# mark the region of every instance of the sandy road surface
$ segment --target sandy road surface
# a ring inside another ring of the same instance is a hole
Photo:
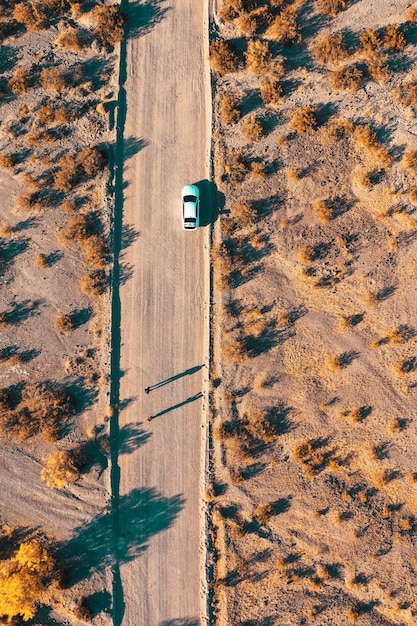
[[[120,480],[118,525],[120,568],[120,584],[116,592],[115,623],[132,626],[202,625],[201,526],[199,482],[201,478],[204,424],[204,380],[207,375],[208,255],[209,227],[204,227],[195,233],[182,232],[180,220],[180,191],[183,184],[201,182],[203,224],[209,220],[210,186],[207,181],[209,148],[208,129],[207,36],[207,12],[205,2],[192,0],[169,0],[163,3],[143,3],[149,9],[142,14],[142,33],[127,43],[126,116],[124,128],[125,162],[124,171],[123,226],[133,241],[121,254],[120,263],[130,275],[120,288],[121,315],[120,402],[119,427],[141,422],[146,433],[139,447],[131,454],[119,456]],[[129,145],[141,148],[133,156],[129,155]],[[143,389],[164,382],[147,394]],[[148,415],[158,415],[151,423],[146,422]]]

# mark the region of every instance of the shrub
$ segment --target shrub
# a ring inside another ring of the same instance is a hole
[[[238,337],[229,336],[223,343],[223,358],[228,361],[236,365],[244,363],[248,358],[248,354],[246,349],[244,343],[243,339]]]
[[[7,624],[16,618],[21,618],[26,621],[34,617],[37,610],[37,605],[45,589],[45,583],[52,570],[54,562],[44,547],[37,541],[22,542],[17,552],[10,560],[0,562],[0,614],[7,618]]]
[[[249,140],[254,142],[259,141],[262,137],[264,133],[262,123],[259,118],[254,115],[248,115],[243,122],[243,131],[245,138]]]
[[[44,105],[38,109],[37,114],[39,121],[43,124],[48,124],[54,121],[54,112],[53,108],[49,105]]]
[[[38,31],[43,29],[47,25],[46,14],[40,2],[34,2],[25,0],[27,1],[16,4],[13,11],[13,16],[16,21],[22,24],[30,31]]]
[[[256,212],[250,202],[244,199],[242,199],[232,204],[230,208],[230,214],[233,219],[237,222],[239,226],[243,226],[252,225],[255,223],[257,215]]]
[[[94,147],[86,147],[78,154],[77,159],[78,166],[83,170],[87,176],[92,177],[96,176],[100,170],[102,170],[105,164],[105,159],[103,154],[98,148]]]
[[[59,169],[54,176],[54,189],[64,192],[69,192],[77,182],[79,174],[79,169],[76,161],[72,155],[64,155],[58,162]]]
[[[49,456],[46,466],[41,471],[41,478],[45,483],[48,488],[62,489],[68,482],[74,483],[79,479],[80,473],[74,462],[73,456],[71,452],[63,451],[56,451]]]
[[[105,272],[101,270],[94,270],[96,271],[91,271],[81,277],[80,282],[80,291],[84,294],[91,298],[96,298],[104,293],[107,287],[107,278]]]
[[[87,238],[79,240],[79,244],[86,258],[86,263],[99,270],[105,269],[108,251],[108,247],[105,238],[99,235],[92,235]]]
[[[257,29],[257,20],[255,14],[246,13],[242,13],[234,20],[236,27],[237,25],[238,30],[241,35],[246,37],[250,37],[254,34]]]
[[[15,165],[17,161],[16,156],[10,153],[5,153],[0,155],[0,166],[4,167],[5,168],[11,168]]]
[[[360,34],[359,39],[360,44],[365,55],[369,58],[377,57],[381,48],[382,44],[377,32],[369,29]]]
[[[74,321],[71,315],[69,314],[61,314],[56,318],[55,323],[55,325],[59,332],[62,333],[68,333],[74,329]]]
[[[266,525],[269,519],[275,515],[275,510],[273,504],[268,503],[266,504],[258,505],[253,512],[253,516],[256,521],[259,525]]]
[[[277,106],[282,103],[283,90],[281,86],[278,81],[268,78],[262,82],[260,88],[260,92],[262,100],[265,105],[270,104]]]
[[[77,605],[76,609],[74,611],[75,617],[80,620],[90,622],[94,616],[93,612],[90,605],[87,597],[82,597]]]
[[[113,5],[114,6],[97,6],[90,12],[96,23],[95,33],[99,42],[106,48],[113,47],[121,41],[124,37],[125,19],[117,6]]]
[[[222,123],[228,125],[237,122],[240,118],[241,113],[239,107],[239,100],[235,95],[231,94],[226,94],[221,98],[220,111],[220,116]]]
[[[213,42],[210,46],[210,61],[213,72],[219,76],[232,72],[236,69],[237,61],[237,55],[232,45],[220,39]]]
[[[8,84],[9,89],[15,94],[18,95],[26,94],[28,90],[29,85],[27,72],[24,68],[20,67],[16,67],[13,76],[9,79]]]
[[[348,53],[341,33],[319,35],[311,45],[310,48],[313,55],[319,64],[335,63],[346,58]]]
[[[266,175],[266,166],[261,162],[252,162],[251,167],[251,174],[254,178],[262,180],[265,179]]]
[[[345,90],[353,93],[357,91],[361,85],[362,79],[362,72],[355,66],[346,66],[336,69],[329,74],[329,81],[332,88],[336,90]]]
[[[295,110],[293,113],[290,122],[290,127],[298,133],[302,133],[307,132],[311,133],[315,131],[317,127],[317,123],[316,112],[313,107],[305,107]]]
[[[407,14],[407,20],[411,22],[412,23],[417,23],[417,6],[412,6],[409,10]]]
[[[44,269],[48,268],[49,264],[47,255],[42,253],[38,253],[36,257],[36,264],[40,269]]]
[[[400,31],[398,25],[393,24],[386,27],[384,35],[384,43],[385,47],[394,52],[401,52],[405,47],[407,43],[404,33]]]
[[[65,90],[66,86],[66,81],[65,72],[61,69],[57,67],[52,67],[50,68],[43,68],[41,72],[40,79],[41,85],[45,90],[55,94],[57,93],[61,93]]]
[[[259,40],[250,40],[245,55],[247,70],[254,74],[259,75],[266,73],[271,64],[272,56],[269,50],[268,42],[263,42]]]
[[[417,82],[414,78],[413,80],[402,83],[397,88],[393,90],[394,98],[401,106],[405,107],[417,104]]]
[[[390,75],[389,70],[387,66],[382,59],[375,58],[377,59],[371,59],[366,62],[366,64],[369,74],[373,80],[379,84],[383,85],[389,81]]]
[[[373,158],[380,167],[387,167],[391,165],[393,159],[389,154],[388,150],[379,144],[376,134],[369,126],[363,125],[365,126],[355,126],[353,133],[353,141],[356,149],[360,150],[363,149]]]
[[[84,47],[85,43],[78,33],[75,28],[68,27],[67,30],[60,32],[56,38],[54,42],[58,47],[64,50],[69,50],[75,52],[80,52]]]
[[[403,155],[402,164],[403,169],[409,173],[413,176],[417,176],[417,150],[411,149],[413,148],[408,147]]]
[[[284,43],[299,43],[301,40],[301,36],[299,30],[299,25],[297,21],[298,17],[298,9],[293,5],[289,5],[282,10],[265,32],[265,38]]]
[[[229,180],[233,182],[241,182],[244,178],[247,172],[247,168],[243,160],[242,150],[232,148],[227,150],[225,157],[224,168],[225,173]]]
[[[317,7],[319,12],[325,15],[328,15],[334,17],[340,12],[346,8],[346,0],[317,0]]]

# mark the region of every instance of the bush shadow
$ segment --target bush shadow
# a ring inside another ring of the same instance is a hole
[[[125,520],[128,533],[117,536],[117,547],[111,542],[113,523],[113,513],[111,503],[100,513],[91,520],[75,530],[72,538],[68,541],[55,546],[56,559],[60,562],[66,562],[70,567],[70,583],[73,585],[89,577],[95,572],[114,565],[116,560],[121,564],[130,562],[136,559],[147,549],[149,539],[153,536],[168,529],[172,525],[184,506],[185,501],[182,495],[176,495],[172,497],[164,497],[153,488],[138,488],[119,498],[118,509],[118,515]]]

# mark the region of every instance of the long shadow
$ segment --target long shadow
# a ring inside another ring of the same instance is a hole
[[[159,626],[200,626],[201,621],[197,618],[180,618],[176,619],[172,619],[167,621],[161,622]]]
[[[127,0],[122,0],[121,5],[121,10],[127,19],[126,38],[129,39],[144,35],[149,31],[164,18],[165,14],[169,9],[162,6],[164,0],[148,0],[128,3]]]
[[[185,376],[191,375],[198,372],[204,365],[199,365],[188,369],[176,375],[175,375],[148,387],[147,388],[147,392],[151,391],[171,383]]]
[[[218,192],[217,187],[212,181],[205,179],[195,183],[200,192],[200,226],[206,226],[213,223],[217,220],[219,213],[224,205],[224,195],[220,192]]]
[[[57,560],[70,565],[70,584],[73,585],[88,578],[95,572],[100,571],[109,566],[113,569],[134,560],[146,551],[150,538],[155,535],[168,529],[173,523],[184,506],[184,498],[180,495],[175,495],[171,497],[164,497],[153,488],[142,488],[133,490],[129,494],[118,497],[118,515],[124,519],[128,532],[117,537],[118,548],[116,553],[111,538],[114,527],[114,508],[112,503],[90,521],[75,529],[73,537],[68,541],[57,546],[56,550]]]
[[[152,416],[152,419],[159,417],[167,413],[182,407],[204,396],[202,392],[198,392],[198,393],[177,404],[170,407]]]
[[[122,252],[126,245],[123,228],[124,186],[123,171],[126,149],[130,155],[145,146],[130,139],[125,146],[125,131],[127,108],[127,99],[125,85],[127,78],[127,40],[145,33],[163,18],[165,10],[161,8],[159,0],[131,3],[127,0],[121,0],[120,9],[127,19],[125,37],[120,44],[120,55],[116,123],[116,143],[113,151],[109,150],[109,188],[114,190],[114,214],[111,232],[111,241],[113,249],[113,269],[111,275],[111,347],[110,370],[110,404],[114,409],[110,422],[110,478],[111,502],[108,509],[101,518],[91,524],[99,529],[105,529],[106,535],[101,537],[102,545],[98,544],[96,552],[98,558],[103,545],[107,547],[105,551],[112,571],[112,598],[113,626],[121,626],[125,610],[124,597],[119,565],[127,558],[126,550],[119,540],[120,534],[120,520],[138,508],[137,516],[133,515],[133,523],[130,531],[132,543],[143,546],[147,536],[142,531],[151,518],[152,512],[157,513],[159,509],[155,494],[143,491],[130,493],[128,505],[126,497],[120,498],[120,478],[119,455],[120,436],[119,417],[120,386],[121,322],[120,282],[122,268],[121,259]],[[91,544],[94,539],[87,528],[83,528],[78,535],[78,545],[82,544],[83,540]],[[170,501],[164,500],[166,519],[168,524]],[[162,528],[159,521],[152,530],[157,533]],[[154,505],[148,520],[146,517],[151,506],[152,496]],[[173,504],[179,507],[178,498]],[[143,525],[138,529],[138,521]]]

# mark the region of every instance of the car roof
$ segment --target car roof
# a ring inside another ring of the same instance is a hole
[[[187,185],[182,188],[182,192],[181,193],[182,197],[189,195],[195,195],[198,199],[199,197],[199,188],[195,185]]]

